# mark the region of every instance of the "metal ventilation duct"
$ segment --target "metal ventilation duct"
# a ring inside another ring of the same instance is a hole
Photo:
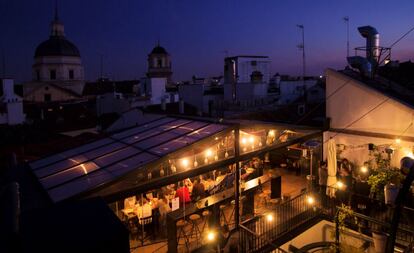
[[[370,26],[361,26],[363,27],[358,27],[358,31],[359,31],[362,37],[366,38],[366,57],[373,67],[374,67],[379,64],[378,63],[380,53],[379,44],[379,34],[377,30],[374,27]]]
[[[353,68],[355,68],[359,70],[361,74],[368,77],[372,77],[373,72],[372,69],[372,65],[370,61],[366,58],[359,56],[354,56],[352,57],[347,57],[348,64]]]

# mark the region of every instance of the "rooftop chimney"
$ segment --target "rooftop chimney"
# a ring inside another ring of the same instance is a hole
[[[378,63],[379,57],[379,34],[375,28],[371,26],[362,26],[364,27],[359,27],[358,30],[360,33],[362,37],[366,38],[366,57],[371,64],[375,67]]]
[[[374,73],[375,69],[378,65],[380,53],[379,40],[379,34],[375,28],[371,26],[364,26],[357,28],[362,37],[366,38],[366,46],[364,50],[366,51],[366,58],[359,56],[347,57],[348,64],[352,67],[358,69],[362,75],[371,78],[373,78]],[[356,48],[357,50],[362,48]]]

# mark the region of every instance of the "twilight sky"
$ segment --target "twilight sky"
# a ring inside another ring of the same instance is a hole
[[[321,75],[326,67],[343,68],[346,63],[346,26],[342,18],[348,15],[350,19],[350,47],[364,46],[364,41],[355,28],[362,25],[373,25],[380,33],[380,45],[388,46],[414,26],[414,1],[410,0],[391,1],[387,0],[344,0],[210,0],[59,0],[59,17],[64,24],[67,38],[78,46],[83,60],[86,79],[94,80],[100,76],[100,54],[104,55],[104,74],[113,79],[122,80],[142,77],[145,73],[147,55],[155,45],[158,38],[172,57],[173,79],[177,81],[190,79],[192,75],[203,76],[221,75],[223,71],[223,61],[226,49],[229,55],[269,55],[272,61],[272,74],[279,73],[296,75],[301,73],[301,52],[295,47],[301,42],[301,34],[295,24],[304,24],[308,74]],[[18,81],[30,80],[34,52],[37,45],[49,36],[49,24],[53,17],[54,0],[0,0],[0,56],[4,51],[6,66],[6,74]],[[414,58],[414,31],[392,49],[392,59],[402,61]]]

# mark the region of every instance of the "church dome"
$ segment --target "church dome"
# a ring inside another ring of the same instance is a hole
[[[162,47],[161,46],[158,46],[154,47],[151,53],[152,54],[168,54],[166,50]]]
[[[35,57],[50,56],[73,56],[80,57],[80,53],[77,47],[63,36],[49,36],[51,37],[47,40],[41,43],[36,49],[35,53]]]

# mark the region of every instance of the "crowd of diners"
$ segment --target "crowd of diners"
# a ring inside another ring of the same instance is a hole
[[[129,197],[124,200],[122,211],[122,218],[127,224],[131,231],[136,227],[142,227],[147,232],[152,232],[153,235],[165,236],[166,229],[162,228],[166,226],[166,217],[169,212],[173,211],[173,208],[185,208],[188,204],[193,203],[199,200],[233,187],[235,176],[235,163],[226,167],[214,170],[202,175],[180,181],[176,183],[161,187],[143,194],[139,194]],[[242,163],[241,170],[241,179],[246,182],[263,174],[263,162],[260,158],[256,157],[246,162]],[[173,205],[178,203],[178,207]],[[178,202],[174,203],[177,200],[178,198]]]

